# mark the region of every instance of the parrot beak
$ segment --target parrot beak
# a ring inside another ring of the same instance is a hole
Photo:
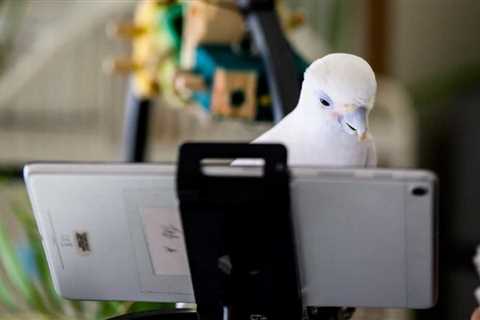
[[[343,118],[343,126],[347,133],[353,134],[357,135],[359,141],[364,141],[367,137],[367,109],[364,107],[359,107],[350,112],[346,113]]]

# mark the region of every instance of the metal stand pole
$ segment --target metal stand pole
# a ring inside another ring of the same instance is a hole
[[[145,161],[147,148],[148,139],[149,119],[153,105],[153,101],[149,98],[140,97],[136,95],[133,89],[132,81],[130,81],[128,88],[126,101],[123,137],[123,143],[122,158],[127,162],[141,162]]]
[[[274,9],[274,0],[236,0],[238,5],[246,17],[247,26],[251,32],[256,45],[260,52],[267,71],[267,80],[272,98],[273,108],[273,117],[275,123],[279,122],[284,116],[294,109],[298,101],[300,90],[299,74],[294,62],[295,61],[293,52],[281,28],[279,19]]]

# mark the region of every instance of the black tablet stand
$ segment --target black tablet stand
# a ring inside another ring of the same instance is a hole
[[[302,306],[290,212],[289,178],[287,164],[287,152],[283,145],[223,144],[207,144],[186,144],[181,147],[177,175],[177,191],[180,204],[180,209],[198,313],[200,319],[217,320],[227,319],[240,320],[260,319],[264,320],[302,319]],[[237,158],[258,158],[264,160],[264,167],[262,176],[213,176],[205,174],[202,169],[202,159],[235,159]]]
[[[331,320],[351,319],[354,308],[327,308],[307,307],[304,311],[302,304],[293,230],[290,207],[289,174],[287,164],[287,150],[283,145],[273,144],[209,143],[187,143],[180,148],[176,184],[177,192],[197,310],[153,311],[123,315],[110,320],[156,319],[169,320]],[[204,160],[215,159],[231,160],[240,158],[259,159],[264,160],[263,173],[258,175],[212,175],[207,173],[203,164]]]

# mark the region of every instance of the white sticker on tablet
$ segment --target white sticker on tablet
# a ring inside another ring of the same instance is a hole
[[[153,266],[155,275],[188,275],[189,271],[185,245],[179,213],[176,208],[145,208],[142,215],[144,228],[147,241],[148,248]]]

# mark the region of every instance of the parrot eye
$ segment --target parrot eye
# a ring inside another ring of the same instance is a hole
[[[321,104],[326,108],[330,108],[332,105],[333,104],[331,99],[323,92],[319,92],[318,94],[318,98]]]
[[[326,100],[322,98],[321,97],[320,101],[323,105],[327,107],[330,106],[330,103]]]

